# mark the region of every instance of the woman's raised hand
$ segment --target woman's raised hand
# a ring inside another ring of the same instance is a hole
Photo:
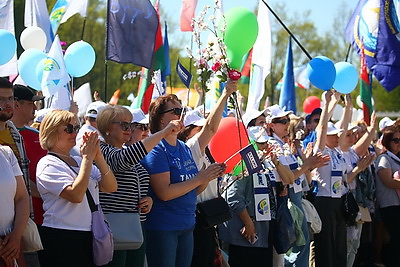
[[[85,132],[82,138],[82,144],[80,148],[81,156],[93,161],[98,155],[98,153],[101,153],[100,148],[100,140],[99,140],[97,132],[93,131],[93,132]]]
[[[226,166],[226,164],[224,163],[214,163],[209,166],[209,167],[201,169],[198,173],[198,177],[205,182],[207,182],[222,176],[225,174]]]

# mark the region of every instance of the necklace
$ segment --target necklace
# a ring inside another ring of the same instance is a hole
[[[61,156],[65,158],[71,158],[69,159],[73,158],[69,155],[66,155],[52,151],[50,151],[48,152],[56,155]]]

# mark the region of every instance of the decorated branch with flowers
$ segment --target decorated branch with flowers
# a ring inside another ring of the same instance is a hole
[[[186,49],[190,57],[194,59],[194,65],[197,69],[198,79],[204,92],[207,92],[207,82],[215,75],[219,78],[221,82],[225,82],[229,79],[233,80],[237,80],[241,77],[241,73],[237,70],[240,66],[243,55],[247,53],[253,45],[256,39],[258,31],[258,25],[257,20],[254,14],[245,8],[234,8],[227,12],[227,15],[217,16],[223,12],[220,11],[220,0],[214,0],[214,12],[210,17],[211,27],[205,21],[205,17],[210,7],[206,5],[199,14],[199,16],[193,19],[193,39],[197,46],[197,55],[194,55],[192,51],[188,48]],[[200,37],[203,31],[210,31],[213,35],[215,40],[209,40],[204,48]],[[242,24],[244,18],[253,30],[243,28]],[[218,17],[222,18],[218,23],[216,19]],[[240,40],[246,38],[245,44]],[[252,36],[248,36],[247,32],[251,32]]]

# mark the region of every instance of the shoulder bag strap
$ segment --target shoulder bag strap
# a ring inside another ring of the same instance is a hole
[[[86,195],[87,199],[91,212],[99,211],[98,210],[98,208],[94,201],[94,200],[88,188],[86,190]],[[66,164],[77,176],[79,174],[64,160],[56,154],[51,152],[49,152],[48,155],[52,155],[52,156],[56,157]]]

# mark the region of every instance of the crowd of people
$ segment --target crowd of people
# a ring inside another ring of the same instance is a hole
[[[215,161],[208,147],[220,124],[229,98],[237,93],[236,81],[228,81],[217,102],[209,112],[199,108],[187,109],[175,95],[165,95],[152,100],[147,116],[141,110],[95,101],[89,105],[83,119],[78,118],[75,110],[37,110],[35,103],[44,99],[26,86],[13,84],[0,77],[0,166],[3,173],[0,177],[0,266],[95,266],[93,261],[91,201],[99,205],[105,216],[122,213],[139,215],[143,241],[138,249],[115,249],[112,260],[106,266],[171,267],[204,266],[355,266],[359,263],[381,266],[400,266],[400,257],[396,249],[400,247],[400,190],[400,122],[385,118],[379,122],[374,112],[369,125],[363,121],[352,121],[352,98],[334,91],[328,91],[322,95],[322,106],[303,118],[274,104],[261,111],[248,109],[242,117],[239,108],[230,113],[243,123],[262,165],[257,173],[249,174],[243,166],[226,174],[227,164]],[[231,218],[213,226],[207,225],[198,209],[200,205],[217,198],[223,198],[229,208]],[[23,236],[29,217],[34,220],[38,228],[43,249],[36,252],[24,252]],[[343,209],[349,202],[349,194],[356,200],[359,212],[351,220]],[[341,120],[332,122],[332,111],[341,100],[345,106]],[[315,207],[312,217],[309,207]]]

